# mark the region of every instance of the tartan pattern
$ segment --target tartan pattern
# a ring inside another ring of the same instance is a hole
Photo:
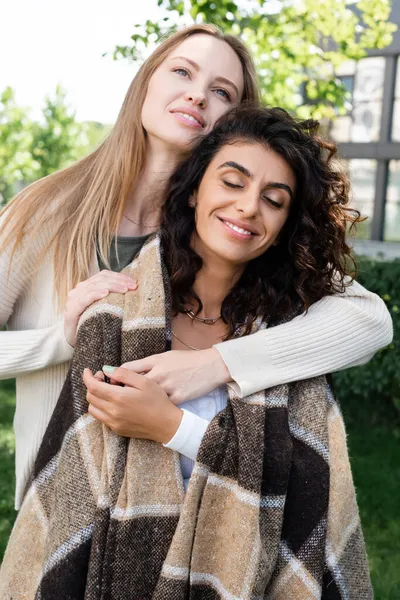
[[[212,420],[204,436],[186,495],[177,454],[152,441],[121,438],[88,415],[82,372],[86,365],[96,372],[104,364],[117,364],[166,350],[170,337],[168,278],[161,259],[159,237],[152,238],[127,270],[141,281],[137,292],[124,295],[111,294],[88,309],[81,319],[77,347],[71,368],[39,452],[32,481],[26,493],[5,554],[0,581],[0,600],[314,600],[370,600],[373,596],[348,456],[343,421],[337,404],[324,377],[283,385],[240,399],[230,389],[227,407]]]

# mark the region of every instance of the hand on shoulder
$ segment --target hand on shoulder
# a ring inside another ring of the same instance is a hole
[[[107,270],[103,270],[77,285],[74,289],[69,292],[64,313],[64,331],[66,340],[73,348],[76,344],[77,326],[81,315],[91,304],[105,297],[111,292],[124,293],[137,288],[137,282],[130,277],[122,273],[118,273]]]

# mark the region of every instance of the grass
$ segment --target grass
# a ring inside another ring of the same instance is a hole
[[[0,384],[0,560],[3,555],[9,534],[16,515],[14,507],[15,471],[14,472],[15,450],[14,437],[12,427],[15,403],[15,390],[13,381],[2,381]]]
[[[367,426],[347,413],[349,449],[357,491],[375,593],[375,600],[400,600],[400,510],[400,445],[399,432],[388,425]],[[2,557],[15,516],[13,501],[15,480],[14,473],[14,441],[12,431],[12,423],[15,399],[13,382],[4,382],[0,383],[0,558]]]
[[[353,425],[347,428],[349,449],[366,543],[375,595],[375,600],[400,600],[400,474],[400,442],[396,431],[386,426],[359,428]]]

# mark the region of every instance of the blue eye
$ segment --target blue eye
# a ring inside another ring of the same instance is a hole
[[[229,100],[230,100],[230,96],[227,91],[221,88],[216,90],[215,90],[218,95],[220,95],[225,98]]]
[[[178,69],[174,69],[174,72],[180,75],[185,76],[189,76],[189,71],[183,68],[176,68]]]

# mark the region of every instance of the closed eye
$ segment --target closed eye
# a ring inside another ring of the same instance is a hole
[[[265,197],[264,195],[263,199],[267,201],[272,205],[277,208],[282,208],[282,204],[279,203],[268,197]]]
[[[226,180],[223,180],[223,182],[227,187],[235,189],[242,188],[243,188],[243,186],[238,184],[235,184]]]

